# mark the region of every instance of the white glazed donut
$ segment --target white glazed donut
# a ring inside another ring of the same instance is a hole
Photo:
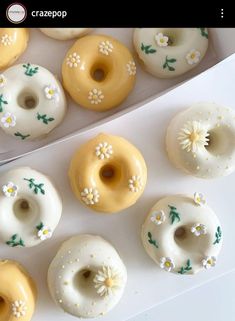
[[[175,166],[189,174],[205,179],[228,175],[235,170],[235,111],[227,107],[220,106],[213,103],[196,103],[186,110],[177,114],[172,120],[167,130],[166,141],[167,150],[169,158]]]
[[[48,284],[51,295],[56,304],[60,306],[64,311],[77,317],[91,318],[106,314],[109,311],[118,303],[122,296],[127,279],[127,274],[126,269],[122,261],[117,252],[112,245],[102,238],[98,236],[84,234],[75,236],[64,242],[51,263],[48,272]]]
[[[169,78],[181,75],[195,67],[199,64],[207,51],[208,43],[208,33],[206,28],[137,28],[134,32],[133,39],[135,48],[140,59],[147,71],[156,77],[163,78]]]
[[[40,28],[41,32],[52,38],[59,40],[66,40],[80,37],[90,32],[91,28]]]
[[[204,268],[208,269],[215,266],[216,260],[221,248],[222,242],[222,233],[220,223],[217,217],[210,207],[206,205],[205,197],[200,193],[195,193],[194,197],[181,195],[169,196],[162,199],[155,204],[148,215],[142,227],[142,231],[141,236],[144,247],[149,256],[163,269],[169,272],[181,274],[195,274]]]
[[[6,70],[0,76],[0,126],[6,133],[23,140],[28,139],[26,140],[34,139],[47,134],[60,124],[65,115],[67,105],[65,95],[62,86],[52,73],[46,69],[40,66],[27,63],[13,66]]]
[[[0,237],[1,241],[12,247],[18,246],[27,247],[31,247],[39,244],[43,241],[50,238],[60,219],[62,211],[62,201],[56,189],[48,177],[39,172],[28,167],[19,167],[3,174],[0,178]]]

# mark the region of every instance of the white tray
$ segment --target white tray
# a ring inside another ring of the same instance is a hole
[[[234,233],[235,222],[234,207],[234,190],[235,174],[216,180],[203,180],[188,176],[174,168],[168,160],[164,145],[165,132],[168,124],[175,113],[198,101],[212,101],[235,108],[234,90],[235,76],[235,54],[202,74],[138,109],[100,126],[74,136],[14,161],[0,167],[0,173],[16,166],[31,166],[51,176],[55,181],[63,197],[63,213],[61,221],[51,240],[32,249],[10,248],[3,244],[0,248],[0,257],[6,257],[18,260],[25,265],[36,281],[39,291],[39,299],[36,313],[32,321],[48,320],[53,321],[63,321],[74,320],[68,315],[63,313],[52,301],[49,295],[46,282],[47,269],[59,246],[67,238],[78,233],[91,233],[98,234],[112,242],[119,252],[128,269],[128,284],[123,298],[118,306],[101,320],[105,321],[122,321],[153,306],[218,277],[235,269]],[[193,277],[176,275],[162,271],[147,255],[142,246],[140,238],[140,228],[145,216],[157,199],[167,194],[180,193],[193,193],[201,190],[207,197],[208,202],[216,212],[221,222],[224,236],[224,244],[216,267],[208,272],[200,273]],[[100,132],[105,132],[120,135],[129,140],[139,148],[145,157],[148,168],[148,180],[146,189],[143,195],[135,205],[121,213],[110,215],[97,214],[84,207],[76,200],[71,191],[68,180],[67,173],[70,160],[75,150],[84,142]]]
[[[136,107],[156,97],[164,91],[178,84],[187,79],[189,79],[212,66],[225,57],[235,48],[231,45],[230,38],[234,37],[235,31],[232,29],[212,29],[210,33],[209,49],[205,57],[200,65],[191,71],[182,76],[172,79],[156,79],[144,71],[139,65],[136,56],[137,68],[137,80],[136,85],[133,91],[123,103],[119,107],[104,113],[100,113],[81,108],[68,98],[68,102],[69,106],[67,115],[63,123],[45,138],[34,142],[20,141],[12,137],[7,135],[0,129],[0,164],[43,146],[60,139],[67,135],[83,129],[90,125],[94,125],[100,120],[104,119],[110,116],[114,117],[119,112],[124,113],[129,110],[132,105]],[[38,64],[47,68],[61,79],[61,65],[67,51],[75,40],[67,41],[60,41],[54,40],[46,36],[36,29],[30,30],[30,41],[27,49],[17,62],[29,62]],[[96,29],[92,32],[103,34],[112,35],[124,43],[134,53],[132,42],[132,28],[123,28],[104,28],[100,29]]]

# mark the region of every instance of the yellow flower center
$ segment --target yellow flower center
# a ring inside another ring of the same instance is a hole
[[[105,283],[105,285],[109,288],[113,287],[114,283],[114,282],[112,278],[107,278],[104,283]]]
[[[54,95],[55,91],[53,89],[49,89],[48,92],[50,95]]]
[[[12,121],[11,117],[8,117],[6,120],[7,123],[12,123]]]
[[[44,230],[43,233],[45,235],[46,235],[50,232],[48,230]]]
[[[172,264],[168,261],[166,261],[165,264],[166,267],[170,267],[171,265]]]
[[[20,312],[18,313],[23,312],[24,308],[23,310],[23,306],[19,306],[17,309],[17,311]]]
[[[197,231],[201,231],[202,227],[201,229],[201,226],[197,226],[196,229]]]
[[[136,188],[139,188],[140,186],[139,180],[138,182],[137,180],[133,182],[133,186]]]
[[[0,83],[3,83],[4,81],[4,79],[2,78],[0,78]]]
[[[164,38],[161,38],[160,41],[162,43],[164,43]]]
[[[190,59],[194,59],[195,57],[195,53],[191,53],[190,57],[192,58]]]
[[[196,142],[199,138],[199,137],[198,133],[194,132],[190,134],[190,139],[192,142]]]
[[[8,188],[7,191],[9,193],[13,193],[14,191],[15,190],[11,187],[12,188]]]
[[[103,147],[100,149],[101,153],[105,154],[107,152],[107,148],[105,147]]]
[[[93,94],[93,99],[96,100],[98,99],[98,95],[97,94]]]
[[[197,203],[200,203],[201,202],[201,198],[199,197],[197,197],[196,200]]]
[[[159,215],[157,215],[156,218],[156,220],[159,220],[157,221],[161,220],[161,216]]]
[[[94,194],[90,193],[87,195],[87,199],[90,200],[92,200],[94,196],[92,195]]]
[[[211,265],[212,264],[212,260],[210,258],[209,260],[208,258],[207,263]]]

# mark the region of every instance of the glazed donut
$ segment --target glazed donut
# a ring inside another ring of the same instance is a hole
[[[51,295],[56,304],[60,306],[64,311],[77,317],[91,318],[106,314],[118,303],[122,296],[127,280],[127,274],[125,266],[117,252],[112,245],[102,238],[98,236],[84,234],[75,236],[64,242],[51,263],[48,272],[48,284]]]
[[[235,113],[232,109],[212,103],[196,103],[186,110],[177,114],[172,120],[167,130],[166,141],[167,150],[169,158],[175,166],[189,174],[205,179],[214,178],[221,176],[225,176],[231,173],[235,170]]]
[[[133,40],[136,51],[146,71],[152,74],[153,76],[161,78],[169,78],[181,75],[195,67],[200,63],[206,52],[208,47],[208,32],[206,28],[138,28],[134,30]]]
[[[84,204],[88,206],[92,209],[99,212],[112,213],[117,212],[129,207],[134,204],[144,191],[147,179],[147,168],[143,157],[136,147],[121,137],[103,134],[99,135],[87,142],[76,152],[71,161],[69,172],[69,176],[72,189],[77,198]]]
[[[125,99],[132,89],[135,83],[136,67],[131,54],[125,46],[113,38],[107,36],[95,35],[90,35],[77,40],[67,53],[63,63],[62,69],[63,85],[75,102],[83,107],[97,111],[104,111],[117,106]]]
[[[28,167],[21,167],[11,170],[0,177],[1,190],[0,191],[0,240],[11,247],[31,247],[39,244],[43,241],[50,238],[60,219],[62,211],[62,203],[59,194],[50,180],[50,179],[41,173]]]
[[[59,40],[66,40],[76,38],[84,35],[90,31],[92,29],[88,28],[40,28],[41,32],[50,37]]]
[[[27,46],[28,42],[29,34],[27,29],[25,28],[0,28],[0,70],[6,68],[14,63],[18,58],[25,50]],[[1,80],[0,82],[0,88],[1,86]]]
[[[18,263],[14,261],[6,260],[0,260],[0,321],[30,321],[33,315],[35,307],[36,301],[36,287],[32,279],[29,275],[27,271]]]
[[[65,115],[67,105],[63,89],[58,80],[46,69],[40,66],[28,64],[20,64],[9,68],[4,73],[0,74],[0,127],[8,134],[12,135],[17,138],[23,140],[28,139],[26,140],[34,139],[47,134],[60,124]]]
[[[143,225],[141,236],[144,247],[149,256],[163,269],[169,272],[181,274],[195,274],[204,268],[208,269],[215,266],[216,260],[221,248],[222,242],[222,232],[219,220],[213,211],[206,203],[205,197],[200,193],[195,193],[194,197],[177,195],[165,197],[156,203],[148,215]]]

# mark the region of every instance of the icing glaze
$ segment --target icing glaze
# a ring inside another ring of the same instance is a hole
[[[72,189],[77,198],[91,209],[101,212],[111,213],[120,211],[132,205],[136,202],[143,192],[147,181],[147,168],[143,157],[136,147],[121,137],[104,134],[100,134],[89,141],[79,148],[73,157],[69,169],[69,176]]]
[[[125,46],[115,39],[108,36],[96,35],[89,35],[77,40],[67,53],[62,66],[62,74],[64,87],[76,103],[86,108],[98,111],[104,111],[117,106],[125,99],[133,88],[135,82],[136,68],[135,63],[131,54]],[[113,93],[115,90],[115,96]]]
[[[28,42],[29,34],[27,29],[25,28],[0,28],[0,70],[6,68],[14,63],[18,58],[25,50],[27,46]],[[0,86],[1,88],[1,83]]]
[[[41,66],[28,64],[21,64],[11,67],[0,74],[0,127],[8,134],[12,135],[17,138],[23,140],[31,140],[43,136],[47,134],[60,124],[64,117],[66,112],[67,106],[65,95],[62,86],[52,73]]]
[[[76,38],[84,35],[91,31],[91,29],[89,28],[40,28],[41,32],[50,37],[59,40],[66,40]]]
[[[235,170],[235,113],[232,109],[212,103],[196,103],[184,111],[177,114],[171,121],[167,130],[166,141],[166,147],[169,158],[175,166],[189,174],[205,179],[214,178],[221,176],[225,176],[231,173]]]
[[[78,317],[91,318],[99,316],[107,313],[118,303],[122,296],[127,279],[127,274],[126,269],[120,257],[114,247],[101,237],[92,235],[85,234],[74,236],[63,243],[50,265],[48,272],[48,284],[51,295],[56,304],[68,313]]]
[[[213,211],[205,202],[202,204],[195,201],[195,196],[174,195],[163,198],[156,203],[150,211],[142,227],[141,237],[145,249],[148,254],[160,267],[166,271],[181,274],[194,274],[203,269],[207,269],[215,266],[216,259],[221,249],[222,241],[222,232],[220,223],[217,217]]]
[[[0,321],[30,321],[33,315],[35,307],[36,301],[36,289],[35,285],[33,281],[25,269],[18,263],[14,261],[6,260],[0,260]]]
[[[50,238],[60,219],[62,211],[62,203],[59,194],[48,177],[39,172],[28,167],[20,167],[22,168],[17,168],[3,174],[0,178],[0,240],[11,247],[31,247],[39,244],[43,241]]]
[[[168,78],[178,76],[190,70],[198,65],[203,58],[207,50],[208,44],[208,32],[206,28],[136,28],[134,32],[133,38],[135,49],[144,68],[150,73],[156,77],[163,78]]]

